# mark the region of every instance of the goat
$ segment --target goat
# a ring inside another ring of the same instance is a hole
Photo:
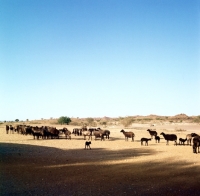
[[[188,134],[186,135],[187,141],[187,145],[191,144],[189,145],[191,146],[192,137],[198,136],[198,134],[194,133],[190,133],[192,134]]]
[[[102,130],[101,128],[97,128],[97,131],[101,132],[103,138],[103,140],[105,135],[106,139],[109,139],[110,131],[108,130]]]
[[[167,146],[169,143],[169,141],[174,141],[174,146],[176,144],[177,146],[177,136],[174,134],[166,134],[162,132],[160,135],[163,135],[164,139],[167,140]]]
[[[36,126],[37,127],[32,127],[32,134],[34,138],[35,140],[35,138],[39,139],[39,137],[42,137],[42,132],[41,128],[40,128]]]
[[[97,130],[99,131],[95,130],[97,131],[93,131],[93,135],[95,136],[95,141],[97,138],[101,138],[101,141],[104,140],[104,136],[101,131]]]
[[[32,133],[32,127],[30,126],[26,126],[25,129],[25,135],[31,135]]]
[[[160,140],[160,137],[159,136],[155,136],[156,144],[158,142],[159,144]]]
[[[195,136],[193,139],[193,153],[197,153],[197,149],[198,149],[198,153],[200,153],[199,149],[200,145],[200,136]]]
[[[150,133],[152,139],[154,135],[156,137],[157,136],[157,132],[150,129],[146,130]]]
[[[93,132],[98,130],[99,129],[101,128],[97,128],[93,127],[94,128],[90,127],[92,128],[88,128],[88,131],[92,132],[90,133],[93,134]]]
[[[78,136],[82,136],[82,129],[80,128],[74,128],[72,132],[73,135],[74,133],[76,137],[77,134]]]
[[[191,134],[187,134],[186,137],[187,141],[187,145],[191,144],[189,145],[191,146],[192,135]]]
[[[187,139],[186,137],[186,139],[180,138],[179,139],[179,145],[183,145],[181,144],[186,145],[184,144]]]
[[[92,141],[92,133],[89,131],[83,131],[82,134],[84,136],[84,140],[86,140],[86,136],[88,136],[88,140],[91,139]]]
[[[122,129],[123,130],[119,131],[123,133],[125,137],[125,142],[127,140],[128,142],[128,138],[132,138],[132,141],[134,141],[135,134],[132,132],[126,132]]]
[[[10,127],[10,133],[14,133],[14,128],[11,124]]]
[[[91,143],[91,141],[86,141],[85,144],[85,149],[89,149],[87,148],[91,149],[90,145]]]
[[[7,125],[6,126],[6,134],[10,133],[9,132],[10,127]]]
[[[71,141],[71,131],[70,131],[66,128],[64,127],[62,130],[65,135],[66,139],[70,139]]]
[[[145,143],[145,147],[147,145],[148,147],[148,141],[151,141],[151,138],[147,139],[149,138],[141,138],[141,145],[143,145],[143,140]]]
[[[50,134],[51,139],[57,138],[58,140],[59,138],[59,133],[61,132],[54,127],[47,127],[47,129]]]

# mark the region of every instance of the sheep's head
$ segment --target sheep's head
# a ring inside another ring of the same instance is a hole
[[[120,132],[124,132],[123,128]]]
[[[197,136],[199,135],[195,133],[191,133],[192,138],[193,137]]]

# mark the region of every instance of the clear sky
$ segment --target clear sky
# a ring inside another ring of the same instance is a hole
[[[160,115],[173,115],[184,113],[190,116],[195,115],[200,115],[200,1],[196,0],[0,0],[0,121],[9,120],[31,120],[45,118],[65,116],[74,117],[112,117],[155,114]]]

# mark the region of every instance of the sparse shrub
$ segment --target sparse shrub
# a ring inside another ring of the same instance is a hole
[[[99,123],[102,125],[106,125],[108,123],[104,121]]]
[[[68,125],[71,121],[71,119],[70,118],[66,116],[63,116],[59,118],[58,121],[59,124],[67,124]]]
[[[186,130],[182,129],[176,129],[177,132],[186,132]]]
[[[194,120],[193,122],[198,123],[200,123],[200,116],[197,116]]]
[[[94,119],[92,118],[88,118],[86,119],[89,125],[92,125],[94,121]]]
[[[142,120],[147,121],[151,121],[151,119],[149,118],[145,118]]]
[[[131,125],[134,121],[134,119],[129,117],[126,118],[125,117],[122,121],[121,119],[121,123],[125,126],[123,127],[127,127]]]
[[[95,122],[93,122],[89,125],[95,127],[97,126],[97,123]]]

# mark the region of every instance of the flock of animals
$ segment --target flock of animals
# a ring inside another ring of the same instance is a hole
[[[87,136],[89,140],[85,142],[85,149],[91,149],[90,144],[91,144],[92,136],[94,136],[96,141],[97,138],[100,138],[102,141],[110,138],[110,131],[108,130],[104,130],[100,128],[89,128],[85,127],[79,128],[74,128],[72,132],[67,129],[68,128],[56,129],[55,127],[43,126],[40,127],[36,126],[17,125],[15,126],[10,125],[6,125],[6,133],[12,133],[17,132],[18,134],[29,135],[33,135],[33,138],[36,139],[42,138],[43,139],[54,139],[54,138],[58,139],[60,135],[60,134],[64,134],[66,138],[67,139],[71,139],[71,134],[73,134],[76,136],[83,136],[83,137],[85,141]],[[200,137],[199,135],[195,133],[190,133],[192,134],[187,134],[185,139],[181,138],[179,138],[179,145],[185,145],[186,140],[187,141],[187,145],[192,145],[193,151],[195,153],[200,153]],[[156,142],[160,143],[160,138],[155,130],[148,129],[149,135],[150,133],[151,138],[141,138],[141,145],[143,145],[143,141],[148,147],[148,141],[150,141],[154,137]],[[169,143],[169,141],[174,141],[174,145],[177,145],[177,135],[173,134],[166,134],[163,132],[159,135],[162,135],[167,142],[167,146]],[[132,131],[127,132],[122,129],[120,132],[122,132],[125,137],[125,141],[128,141],[128,138],[131,138],[133,142],[134,140],[135,135]]]

